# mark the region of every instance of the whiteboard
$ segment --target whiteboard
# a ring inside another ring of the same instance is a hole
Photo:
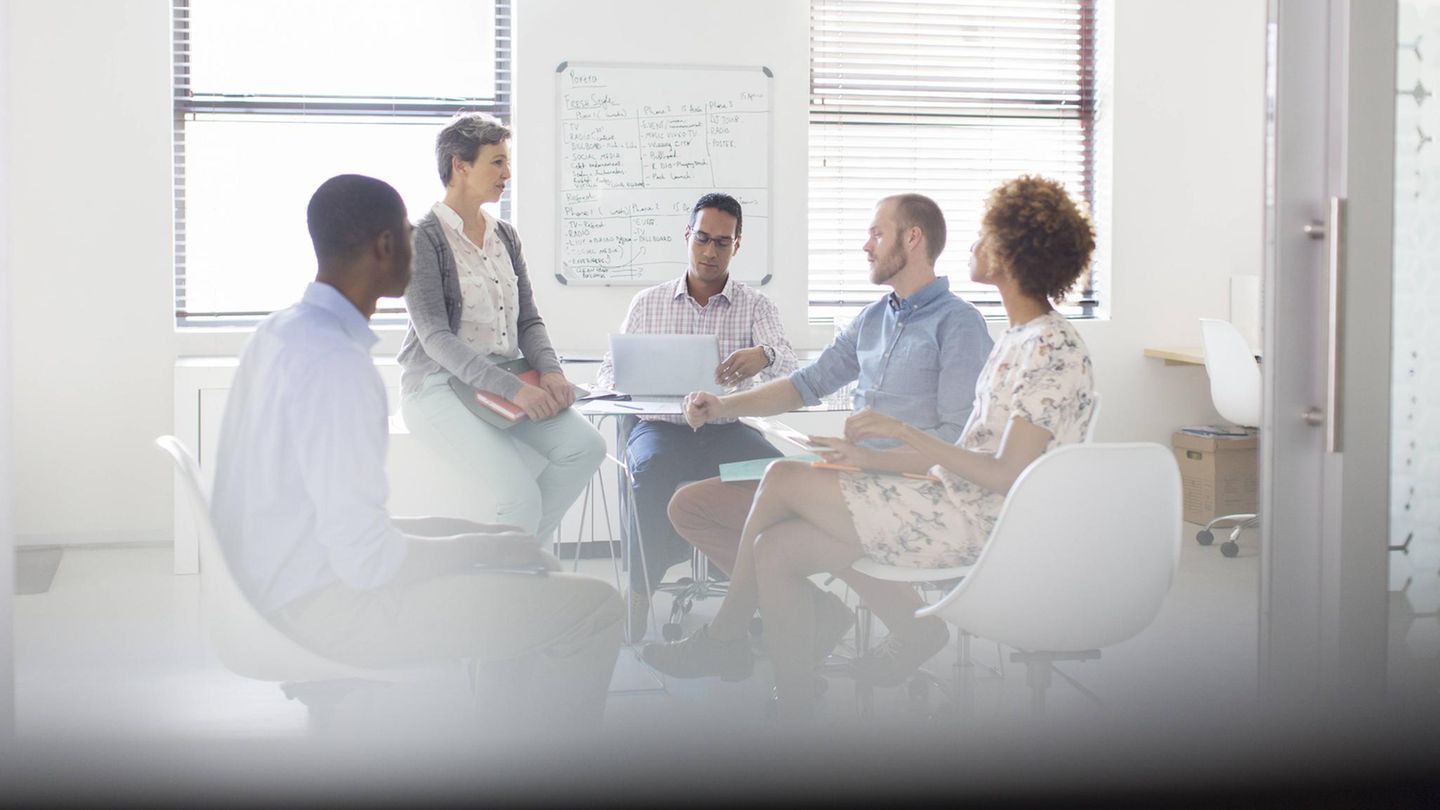
[[[559,217],[556,278],[565,284],[648,285],[679,277],[688,267],[688,250],[684,235],[691,208],[701,195],[717,190],[734,196],[743,207],[741,248],[730,264],[731,277],[760,285],[770,281],[771,71],[766,67],[562,63],[557,67]]]

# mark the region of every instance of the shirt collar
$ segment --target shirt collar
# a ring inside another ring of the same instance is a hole
[[[335,287],[323,282],[312,282],[307,287],[302,298],[303,303],[325,311],[335,316],[343,330],[350,339],[368,351],[379,339],[369,327],[368,319],[342,294]]]
[[[730,274],[723,288],[712,297],[722,297],[728,302],[733,302],[736,282],[734,276]],[[679,299],[688,296],[688,273],[678,278],[674,283],[672,298]]]
[[[901,299],[893,292],[887,296],[889,307],[892,311],[906,312],[916,310],[924,306],[930,302],[949,292],[949,286],[948,277],[939,277],[907,298]]]
[[[460,235],[464,236],[464,223],[459,214],[442,201],[432,205],[432,210],[443,225]],[[495,226],[493,217],[488,215],[485,218],[485,239],[488,240]]]

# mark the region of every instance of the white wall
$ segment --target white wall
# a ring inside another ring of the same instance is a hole
[[[1229,318],[1229,276],[1261,273],[1264,224],[1264,86],[1266,3],[1262,0],[1216,0],[1200,3],[1178,0],[1116,0],[1114,17],[1113,158],[1110,264],[1111,285],[1110,320],[1080,325],[1094,358],[1097,389],[1105,396],[1097,439],[1166,441],[1175,426],[1220,420],[1209,403],[1208,378],[1199,367],[1168,367],[1141,354],[1146,346],[1200,346],[1198,317]]]
[[[172,322],[169,4],[161,0],[127,0],[103,3],[14,0],[5,48],[11,76],[8,152],[12,194],[9,222],[15,350],[13,366],[16,490],[15,529],[22,542],[42,542],[62,533],[72,540],[166,539],[170,522],[170,474],[150,441],[170,428],[174,346]]]
[[[237,347],[235,335],[175,336],[171,324],[170,128],[168,3],[162,0],[93,3],[14,0],[6,60],[12,74],[27,78],[12,89],[9,135],[13,199],[9,256],[14,272],[14,327],[21,350],[13,371],[17,485],[16,528],[23,540],[167,538],[171,525],[169,472],[149,439],[170,430],[174,357]],[[1114,43],[1111,320],[1080,325],[1095,358],[1097,385],[1106,395],[1100,438],[1164,440],[1177,425],[1214,419],[1203,370],[1164,366],[1141,355],[1146,345],[1198,345],[1197,317],[1228,315],[1228,277],[1260,270],[1262,227],[1264,1],[1116,0]],[[634,288],[562,287],[545,271],[555,265],[554,68],[562,60],[768,65],[775,73],[776,143],[772,232],[793,236],[775,243],[776,280],[766,289],[779,302],[798,345],[818,347],[831,330],[809,330],[804,305],[808,8],[800,1],[739,0],[719,6],[694,0],[524,0],[515,4],[516,211],[542,309],[561,350],[592,353],[603,349],[603,337],[621,318]]]

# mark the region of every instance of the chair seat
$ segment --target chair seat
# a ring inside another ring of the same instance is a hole
[[[876,579],[899,582],[918,583],[937,582],[962,579],[973,570],[973,566],[966,566],[935,568],[920,568],[905,566],[897,566],[884,564],[869,558],[862,558],[850,566],[857,572]]]

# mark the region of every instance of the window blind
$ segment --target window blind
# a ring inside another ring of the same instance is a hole
[[[180,325],[244,325],[296,301],[314,268],[304,217],[305,204],[319,181],[347,171],[383,178],[399,190],[413,219],[418,219],[442,193],[433,160],[433,138],[446,119],[461,111],[482,111],[509,119],[511,78],[510,0],[416,0],[402,5],[385,0],[172,0],[175,240],[175,317]],[[403,308],[384,300],[376,321],[403,320]],[[508,191],[500,212],[506,216]]]
[[[998,312],[999,298],[994,289],[968,282],[968,248],[975,238],[986,194],[997,184],[1025,172],[1061,180],[1076,198],[1093,205],[1095,92],[1095,0],[811,0],[811,92],[809,134],[809,297],[812,322],[852,315],[886,290],[868,283],[868,266],[861,250],[876,200],[890,194],[914,191],[934,198],[946,215],[948,239],[936,271],[950,277],[953,291],[985,310]],[[1092,272],[1078,286],[1064,310],[1071,315],[1088,315],[1095,304]]]

